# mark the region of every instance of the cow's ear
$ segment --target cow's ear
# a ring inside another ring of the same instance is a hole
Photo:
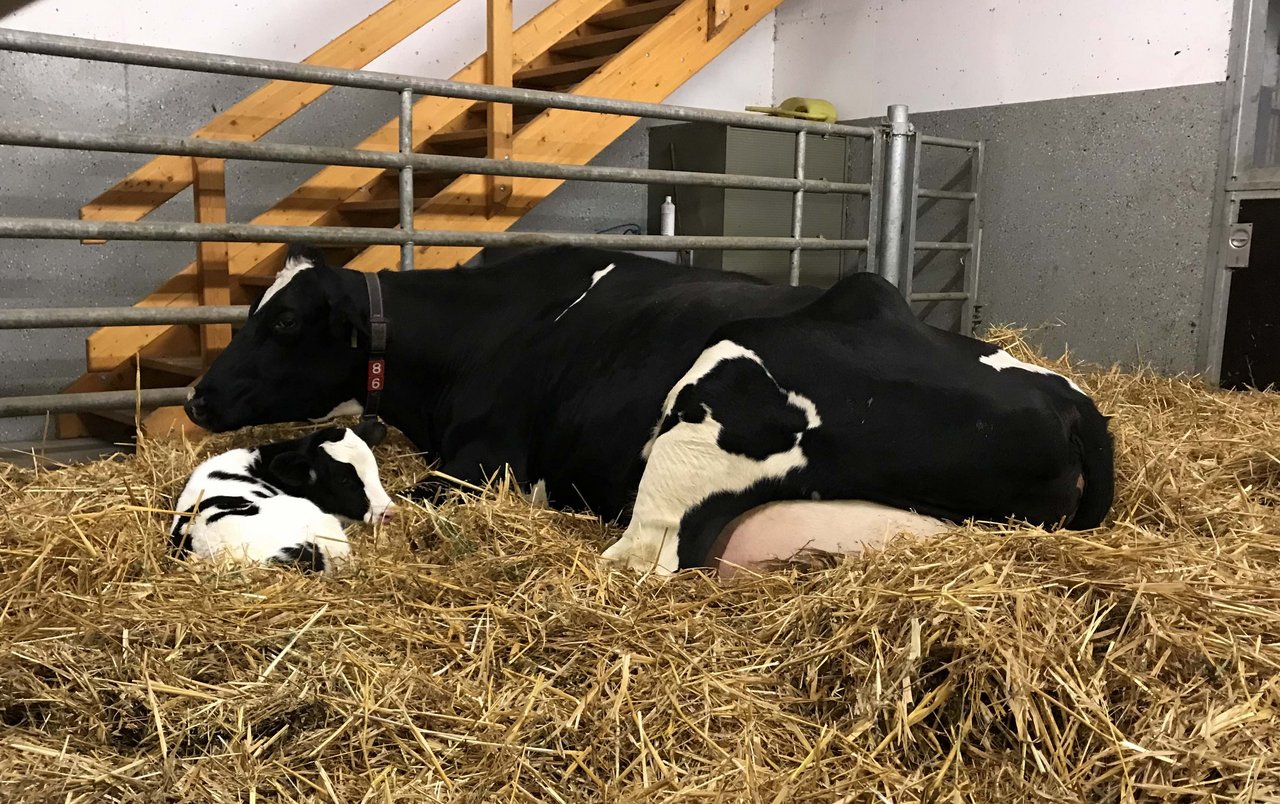
[[[383,423],[375,419],[370,419],[359,422],[352,428],[353,432],[363,441],[371,447],[376,446],[382,442],[387,436],[387,428]]]
[[[304,453],[296,451],[289,451],[278,455],[270,462],[270,469],[275,476],[287,486],[294,488],[300,488],[312,485],[316,482],[317,474],[310,461]]]
[[[368,336],[369,328],[365,312],[368,308],[368,303],[362,282],[358,292],[354,294],[343,285],[340,271],[327,265],[316,274],[321,280],[327,302],[330,309],[330,326],[335,336],[344,339],[351,337],[353,341],[356,332]]]

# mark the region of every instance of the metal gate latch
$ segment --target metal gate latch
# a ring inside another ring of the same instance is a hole
[[[1225,267],[1232,269],[1246,268],[1249,264],[1251,242],[1252,238],[1252,223],[1237,223],[1231,225],[1228,233],[1225,260]]]

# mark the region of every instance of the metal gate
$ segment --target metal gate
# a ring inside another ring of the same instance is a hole
[[[980,190],[983,144],[916,133],[905,106],[891,106],[882,126],[866,127],[452,81],[124,44],[0,29],[0,50],[223,75],[285,80],[395,93],[399,96],[399,152],[210,139],[46,130],[32,123],[0,122],[0,145],[393,169],[399,170],[399,227],[289,227],[231,223],[118,222],[0,217],[0,238],[396,245],[401,248],[400,270],[410,269],[415,245],[526,247],[562,244],[645,251],[681,251],[695,249],[782,250],[790,253],[790,284],[803,281],[802,252],[838,250],[861,253],[864,267],[885,277],[915,303],[959,302],[961,331],[970,330],[976,300],[981,241]],[[423,95],[675,121],[694,121],[795,134],[796,170],[793,178],[550,163],[413,153],[411,140],[413,98]],[[414,230],[414,170],[580,181],[753,189],[789,193],[792,198],[791,237],[618,235],[557,232],[536,233]],[[60,328],[98,326],[237,323],[247,318],[247,306],[170,308],[140,307],[0,309],[0,329]],[[185,388],[155,389],[0,398],[0,417],[172,405],[185,401]],[[846,182],[805,176],[806,135],[855,138],[869,143],[870,181]],[[802,238],[805,195],[828,193],[864,201],[866,236],[848,239]],[[964,241],[916,241],[916,225],[922,201],[947,200],[968,204]],[[923,146],[957,149],[967,155],[967,189],[920,188]],[[961,252],[962,290],[914,294],[916,254]]]

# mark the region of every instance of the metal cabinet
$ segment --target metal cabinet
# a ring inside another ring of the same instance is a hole
[[[795,176],[795,134],[754,130],[701,123],[654,126],[649,131],[649,168],[786,177]],[[775,191],[650,185],[648,192],[648,232],[658,233],[661,201],[670,194],[676,205],[676,235],[790,237],[792,221],[792,193]],[[789,278],[789,253],[785,251],[734,251],[702,250],[691,255],[694,266],[742,272],[785,285]],[[810,134],[806,143],[806,178],[848,181],[850,141],[840,136],[824,137]],[[846,226],[845,195],[808,193],[804,197],[802,236],[842,239]],[[801,284],[828,287],[854,266],[845,253],[833,251],[806,251],[801,253]]]

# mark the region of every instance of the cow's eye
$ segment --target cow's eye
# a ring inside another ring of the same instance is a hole
[[[273,325],[274,331],[278,333],[288,333],[293,331],[297,325],[297,321],[294,315],[288,312],[284,312],[277,317]]]

